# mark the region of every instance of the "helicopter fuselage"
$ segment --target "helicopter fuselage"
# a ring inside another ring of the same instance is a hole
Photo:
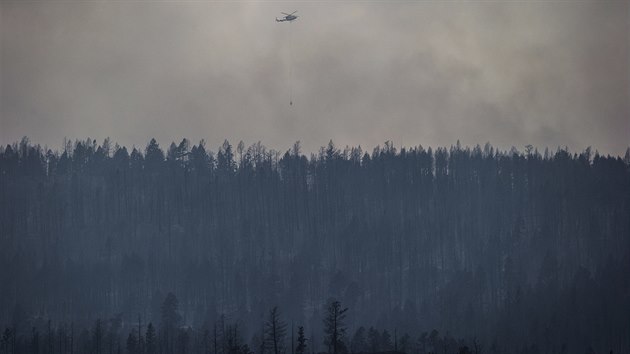
[[[297,16],[292,15],[288,15],[283,18],[280,19],[276,18],[277,23],[278,22],[282,22],[289,21],[289,22],[294,20],[297,19]]]

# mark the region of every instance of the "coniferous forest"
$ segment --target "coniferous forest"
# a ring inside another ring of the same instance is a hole
[[[531,146],[502,152],[490,146],[431,148],[399,148],[389,142],[368,152],[358,147],[337,147],[331,142],[316,154],[304,155],[298,142],[285,152],[270,150],[261,144],[233,146],[227,141],[214,152],[202,142],[195,145],[186,140],[161,147],[154,139],[144,148],[130,148],[92,140],[66,142],[60,150],[44,148],[25,139],[0,148],[0,353],[148,353],[274,354],[403,352],[409,354],[448,353],[630,353],[630,149],[625,157],[603,156],[590,150],[574,153],[565,148],[542,152]]]

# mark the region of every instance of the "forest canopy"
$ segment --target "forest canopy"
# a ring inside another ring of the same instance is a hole
[[[322,321],[331,298],[349,309],[345,322],[349,330],[344,346],[351,351],[352,333],[370,327],[410,335],[414,353],[421,353],[420,338],[433,330],[472,340],[510,352],[527,348],[524,352],[629,350],[630,338],[630,149],[625,157],[601,156],[588,149],[577,154],[562,148],[542,153],[532,146],[503,152],[490,146],[462,147],[459,143],[447,148],[395,147],[390,141],[368,153],[357,147],[337,148],[332,141],[315,154],[303,155],[299,142],[285,152],[273,151],[258,143],[248,147],[224,142],[214,154],[203,141],[195,145],[185,139],[164,149],[153,138],[143,150],[114,145],[107,139],[101,145],[92,139],[65,143],[60,151],[47,150],[26,139],[0,148],[0,325],[30,337],[32,328],[44,328],[47,320],[92,329],[96,320],[118,318],[127,334],[138,322],[162,324],[166,295],[176,295],[177,312],[171,311],[179,326],[201,331],[226,318],[238,325],[247,343],[264,335],[264,324],[272,308],[279,307],[286,322],[305,327],[307,335],[317,337],[309,350],[324,351]]]

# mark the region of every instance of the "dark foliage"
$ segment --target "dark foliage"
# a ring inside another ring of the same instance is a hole
[[[107,353],[134,346],[143,353],[203,349],[215,353],[254,351],[263,354],[265,340],[264,325],[270,308],[281,305],[285,322],[304,325],[309,337],[309,351],[325,351],[322,322],[326,316],[326,299],[334,297],[353,311],[345,322],[350,331],[344,344],[349,351],[382,351],[400,348],[405,332],[409,352],[522,352],[630,352],[630,173],[630,154],[624,159],[585,152],[573,154],[564,149],[540,154],[530,146],[524,151],[500,152],[491,147],[412,148],[397,150],[390,142],[368,154],[357,148],[338,149],[331,143],[309,159],[300,153],[299,143],[282,155],[259,144],[235,149],[226,141],[214,155],[202,143],[192,146],[185,140],[164,152],[154,139],[143,151],[88,140],[65,144],[60,153],[24,141],[0,149],[0,301],[1,347],[4,352],[50,352]],[[160,324],[139,329],[138,315],[146,322]],[[219,318],[225,314],[233,328]],[[166,303],[170,292],[177,301]],[[354,333],[363,324],[363,334]]]

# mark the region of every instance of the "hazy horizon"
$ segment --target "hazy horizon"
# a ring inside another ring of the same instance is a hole
[[[305,152],[315,152],[331,139],[341,147],[361,145],[367,151],[389,139],[396,146],[449,146],[459,140],[464,146],[489,143],[503,150],[530,144],[541,149],[567,146],[571,151],[581,151],[589,146],[603,154],[622,156],[630,143],[630,5],[623,1],[589,2],[342,2],[338,3],[304,2],[19,2],[1,2],[0,121],[0,143],[6,145],[27,136],[33,142],[59,149],[64,139],[94,138],[100,143],[106,136],[122,145],[143,147],[154,136],[163,147],[187,137],[194,144],[203,138],[214,151],[226,138],[235,145],[242,139],[247,145],[258,141],[281,152],[300,139]],[[300,17],[293,24],[274,22],[281,11],[295,11]],[[288,105],[292,86],[294,106]]]
[[[483,149],[488,143],[496,153],[508,153],[514,148],[520,153],[525,154],[529,145],[531,146],[532,150],[544,155],[546,150],[551,156],[561,149],[571,154],[581,154],[588,148],[592,154],[599,154],[605,156],[624,158],[629,150],[630,146],[618,154],[601,151],[591,145],[581,150],[573,149],[568,146],[537,146],[529,144],[520,147],[516,146],[504,147],[495,145],[489,141],[484,143],[464,144],[459,140],[450,144],[428,145],[420,143],[416,144],[402,145],[390,140],[372,146],[350,145],[330,139],[316,148],[311,150],[305,149],[301,141],[297,140],[286,146],[271,146],[262,141],[245,142],[247,141],[225,139],[216,144],[211,144],[205,139],[193,141],[185,137],[178,140],[168,140],[161,141],[156,138],[151,138],[143,143],[123,144],[109,137],[100,140],[89,137],[72,139],[66,137],[58,144],[41,144],[27,136],[9,142],[0,144],[0,149],[4,149],[8,145],[19,144],[25,137],[30,144],[39,145],[46,151],[50,150],[56,153],[62,153],[64,149],[64,142],[70,142],[73,147],[79,142],[89,140],[96,141],[97,146],[102,146],[105,139],[109,139],[110,149],[110,156],[113,156],[115,146],[124,147],[130,152],[134,148],[144,154],[147,147],[152,139],[155,139],[162,151],[166,153],[172,143],[179,145],[183,139],[187,139],[191,147],[199,144],[203,141],[205,150],[216,154],[227,140],[234,150],[241,141],[246,149],[260,143],[270,152],[277,152],[281,154],[292,151],[296,142],[300,144],[300,152],[307,157],[312,154],[317,155],[322,149],[326,149],[331,140],[336,149],[342,153],[345,149],[360,148],[362,152],[370,154],[378,147],[382,149],[389,143],[398,151],[403,148],[407,150],[420,147],[426,149],[430,148],[434,151],[440,148],[450,149],[459,143],[462,149],[473,149],[478,146]]]

